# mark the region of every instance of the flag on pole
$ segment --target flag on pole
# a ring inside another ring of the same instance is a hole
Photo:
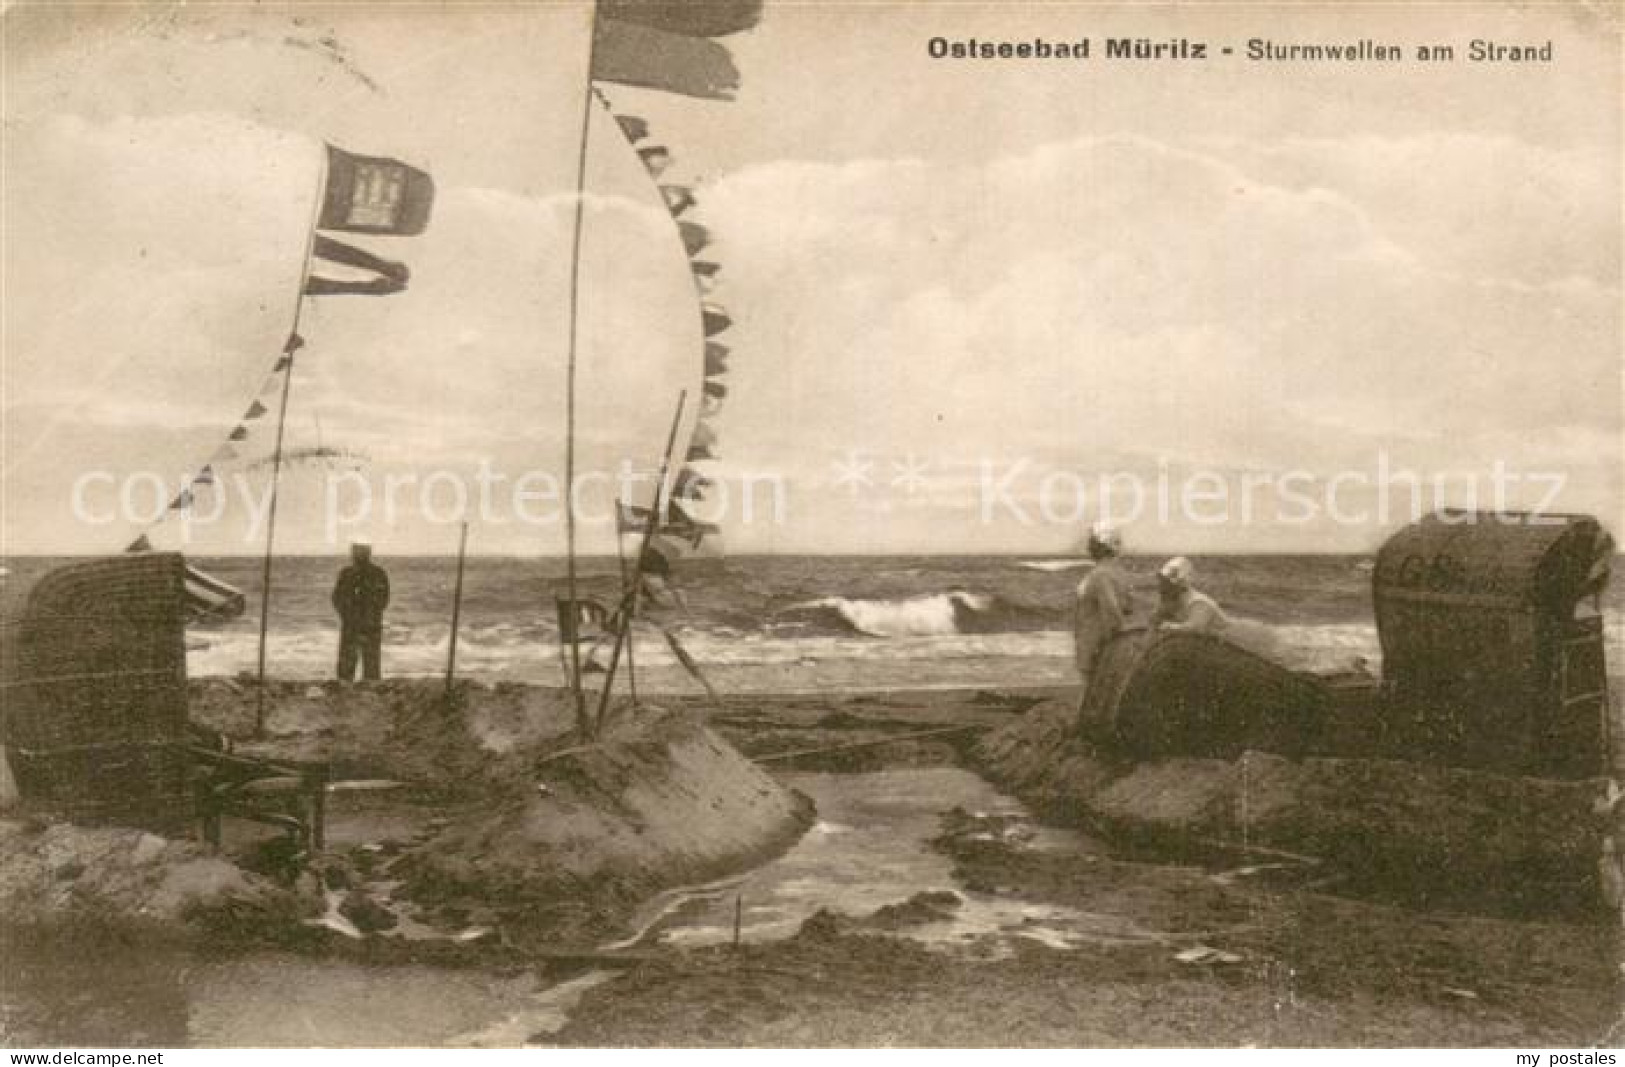
[[[305,293],[314,296],[337,295],[388,295],[405,290],[411,272],[404,264],[377,256],[364,250],[319,234],[314,239],[312,255],[320,264],[313,262],[312,272],[306,280]],[[314,274],[316,269],[329,269],[333,266],[349,268],[341,277]]]
[[[761,16],[761,0],[692,0],[682,3],[658,0],[599,0],[591,78],[701,98],[732,99],[740,83],[739,72],[728,49],[712,39],[755,27]]]
[[[389,236],[414,236],[422,233],[428,225],[435,193],[433,180],[426,172],[393,158],[359,155],[327,144],[328,166],[317,230]],[[405,290],[411,273],[406,265],[318,232],[315,236],[303,295],[315,296],[354,295],[376,296],[393,294]],[[290,356],[304,343],[297,333],[291,334],[283,355]],[[286,361],[279,361],[277,370],[285,369]]]
[[[601,18],[627,22],[679,35],[715,37],[728,35],[752,28],[760,21],[762,10],[761,0],[619,0],[599,0],[598,11]]]
[[[435,193],[433,179],[425,172],[393,158],[359,155],[328,145],[327,181],[317,228],[346,232],[411,236],[421,234],[428,224]]]
[[[599,18],[593,48],[593,79],[705,99],[732,100],[739,86],[741,77],[728,49],[709,38],[678,35],[614,19]]]

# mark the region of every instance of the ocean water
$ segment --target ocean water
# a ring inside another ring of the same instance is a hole
[[[852,686],[889,684],[923,670],[957,684],[1067,683],[1071,678],[1070,609],[1081,561],[987,557],[802,557],[731,557],[680,564],[675,580],[690,608],[652,611],[701,665],[719,668],[801,668],[804,680]],[[1331,669],[1359,658],[1381,664],[1371,602],[1370,562],[1358,556],[1275,556],[1196,557],[1200,585],[1235,616],[1269,629],[1275,644],[1294,666]],[[482,557],[468,560],[458,645],[458,672],[474,679],[557,682],[560,654],[554,601],[567,588],[563,561]],[[274,562],[268,649],[270,672],[281,678],[321,678],[331,673],[339,628],[327,598],[342,559],[288,556]],[[393,600],[386,618],[385,669],[392,675],[439,674],[446,664],[456,560],[440,557],[384,558],[379,559],[392,576]],[[255,669],[261,585],[260,560],[238,557],[192,561],[249,594],[249,611],[235,620],[195,625],[188,634],[189,666],[193,676],[230,675]],[[620,587],[616,560],[588,559],[579,562],[581,594],[612,603]],[[1625,664],[1625,592],[1617,582],[1605,598],[1611,668]],[[638,667],[671,668],[677,662],[657,630],[644,627],[634,648]],[[1155,600],[1155,558],[1125,561],[1147,604]],[[7,561],[13,588],[60,560],[18,558]]]

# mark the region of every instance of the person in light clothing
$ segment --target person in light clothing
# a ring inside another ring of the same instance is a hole
[[[1121,537],[1117,530],[1104,524],[1096,524],[1090,531],[1087,544],[1088,552],[1095,565],[1076,588],[1074,607],[1074,631],[1076,663],[1082,684],[1080,707],[1087,696],[1095,665],[1102,650],[1109,641],[1127,627],[1134,614],[1134,596],[1130,583],[1119,562],[1122,545]]]
[[[1169,559],[1158,571],[1159,604],[1152,618],[1152,627],[1163,630],[1221,635],[1230,628],[1230,619],[1212,598],[1194,588],[1195,568],[1188,559],[1182,556]]]

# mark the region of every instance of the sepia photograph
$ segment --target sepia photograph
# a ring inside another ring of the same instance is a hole
[[[15,1062],[160,1064],[181,1050],[782,1049],[1491,1049],[1502,1066],[1616,1065],[1625,1035],[1625,584],[1613,577],[1625,511],[1625,9],[1615,0],[1298,3],[1242,0],[0,0],[0,1041]]]

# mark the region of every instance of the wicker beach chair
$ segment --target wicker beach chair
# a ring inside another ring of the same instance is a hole
[[[322,847],[326,767],[298,767],[232,755],[224,738],[188,722],[184,629],[187,607],[187,567],[179,554],[137,553],[61,566],[43,576],[5,625],[0,732],[24,810],[80,823],[137,826],[172,835],[198,824],[205,839],[218,845],[223,817],[246,818],[286,830],[304,855]]]

